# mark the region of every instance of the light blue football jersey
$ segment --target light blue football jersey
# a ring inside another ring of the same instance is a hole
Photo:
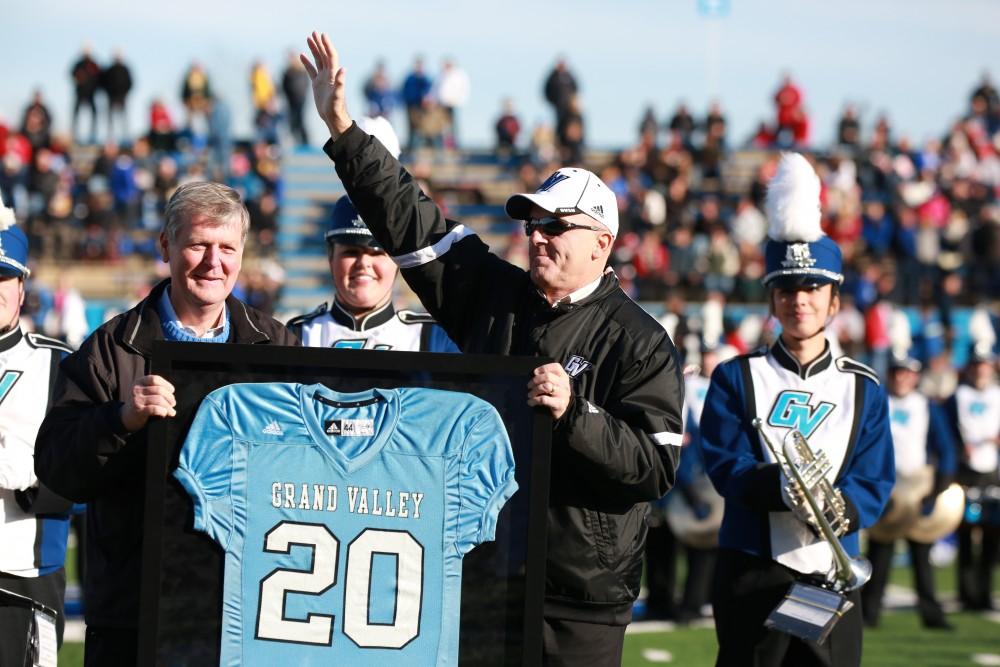
[[[493,539],[498,513],[516,488],[512,450],[501,418],[489,403],[468,394],[418,388],[339,393],[319,384],[266,383],[228,385],[209,394],[200,407],[183,448],[175,475],[194,500],[194,525],[222,546],[226,553],[221,650],[221,665],[448,665],[457,663],[463,555],[479,543]]]

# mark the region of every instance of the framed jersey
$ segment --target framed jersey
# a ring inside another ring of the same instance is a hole
[[[175,385],[178,417],[157,422],[148,452],[139,664],[379,664],[383,663],[504,665],[531,664],[540,660],[551,418],[526,406],[524,386],[539,359],[467,355],[442,355],[305,348],[271,348],[264,359],[253,346],[161,343],[155,349],[152,370]]]

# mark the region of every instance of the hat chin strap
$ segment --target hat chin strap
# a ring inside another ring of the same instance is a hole
[[[818,336],[823,334],[833,318],[828,315],[823,325],[815,332],[807,336],[799,337],[788,334],[791,339],[798,341],[807,341],[812,339]]]
[[[19,325],[20,313],[19,309],[15,313],[11,320],[4,325],[0,327],[0,335],[5,335],[15,329]]]

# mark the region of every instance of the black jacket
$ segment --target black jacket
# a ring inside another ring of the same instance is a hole
[[[574,399],[554,429],[548,536],[546,616],[615,624],[628,623],[639,588],[649,500],[658,499],[673,486],[682,430],[683,384],[676,352],[665,330],[622,292],[613,273],[606,273],[595,292],[577,303],[551,306],[536,290],[527,272],[494,256],[480,239],[455,221],[448,221],[394,158],[356,126],[325,148],[355,205],[375,236],[402,268],[403,277],[462,351],[551,357],[563,365],[572,378]]]
[[[93,625],[134,629],[138,620],[146,465],[147,427],[129,435],[120,420],[120,409],[136,380],[149,373],[153,339],[163,339],[160,320],[155,306],[169,281],[163,281],[137,306],[102,325],[84,341],[79,350],[62,360],[56,385],[53,406],[43,422],[36,440],[35,467],[38,478],[59,494],[75,501],[87,503],[87,553],[84,591],[86,622]],[[298,340],[280,323],[231,297],[226,300],[230,321],[230,343],[296,345]]]

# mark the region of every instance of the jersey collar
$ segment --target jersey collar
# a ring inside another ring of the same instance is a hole
[[[823,351],[815,360],[804,366],[800,364],[798,360],[785,346],[780,336],[771,348],[771,354],[782,367],[794,373],[804,380],[817,375],[828,368],[832,362],[832,354],[829,342],[825,340],[825,346]]]
[[[311,385],[298,385],[300,411],[307,430],[324,455],[345,472],[350,473],[362,468],[381,452],[394,433],[399,419],[400,405],[399,392],[395,390],[375,388],[365,391],[350,393],[338,392],[318,383]],[[349,457],[336,446],[336,442],[325,432],[323,416],[334,416],[339,407],[345,415],[356,416],[357,411],[351,409],[351,404],[382,402],[374,411],[364,411],[378,424],[378,430],[363,450]]]
[[[377,327],[391,320],[396,314],[391,299],[384,306],[373,311],[358,319],[352,314],[334,298],[333,305],[329,312],[332,318],[336,323],[349,328],[353,331],[366,331]]]

